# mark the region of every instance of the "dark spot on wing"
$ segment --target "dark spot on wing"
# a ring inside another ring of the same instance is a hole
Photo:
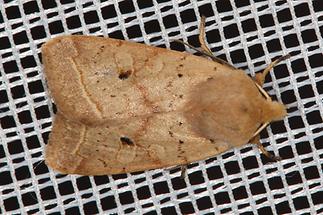
[[[118,79],[124,80],[128,78],[129,78],[130,74],[131,76],[132,71],[128,70],[127,71],[121,72],[118,77],[120,78]]]
[[[182,144],[185,142],[181,140],[180,141],[179,139],[179,143]]]
[[[134,143],[130,138],[126,137],[120,137],[120,140],[123,145],[134,146]]]
[[[183,77],[183,74],[179,73],[180,74],[177,74],[179,78]]]
[[[98,55],[104,51],[105,46],[103,44],[101,47],[100,45],[99,51],[96,52],[97,56]],[[96,62],[97,61],[93,62],[96,63]]]
[[[108,166],[106,162],[102,159],[97,159],[104,165],[102,166],[107,167]]]
[[[183,64],[179,64],[176,68],[178,70],[183,68],[185,66]]]
[[[241,112],[246,113],[248,112],[248,107],[245,105],[241,104],[240,108]]]

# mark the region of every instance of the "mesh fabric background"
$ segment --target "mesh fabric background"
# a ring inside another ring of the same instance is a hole
[[[97,213],[140,214],[218,213],[257,213],[261,214],[304,213],[323,213],[323,123],[323,56],[323,1],[261,1],[257,0],[205,1],[160,1],[156,0],[136,1],[108,1],[88,0],[84,1],[42,0],[6,1],[0,0],[0,121],[0,214],[61,214],[90,214]],[[193,51],[171,41],[173,39],[182,39],[198,47],[198,24],[202,14],[206,16],[206,34],[208,43],[216,55],[251,74],[264,69],[271,61],[279,56],[291,53],[292,57],[276,67],[266,79],[265,90],[274,98],[284,103],[288,109],[288,116],[282,121],[271,124],[261,135],[261,141],[269,150],[283,158],[280,162],[271,163],[253,146],[249,145],[188,166],[188,178],[180,179],[180,169],[166,170],[161,169],[136,173],[110,176],[90,177],[70,175],[60,175],[45,167],[43,151],[48,139],[55,107],[49,97],[43,74],[40,49],[43,43],[56,36],[64,34],[80,34],[101,35],[184,51]]]

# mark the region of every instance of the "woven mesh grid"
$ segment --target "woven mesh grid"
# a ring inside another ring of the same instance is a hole
[[[261,1],[257,0],[235,1],[156,1],[100,1],[96,0],[76,1],[31,0],[17,1],[1,1],[0,6],[0,102],[0,192],[0,214],[53,214],[57,213],[76,214],[112,213],[123,214],[240,213],[278,214],[287,213],[299,214],[304,213],[316,214],[323,213],[323,125],[322,121],[323,111],[323,1]],[[283,158],[280,162],[271,163],[253,146],[249,145],[188,166],[188,178],[180,179],[180,169],[166,170],[159,169],[137,173],[110,176],[90,177],[71,175],[60,175],[45,167],[43,151],[51,128],[55,107],[48,95],[42,68],[40,50],[41,45],[53,37],[64,34],[80,34],[101,35],[191,52],[190,50],[171,41],[180,38],[198,47],[198,26],[201,14],[206,16],[206,34],[208,43],[215,54],[252,75],[266,67],[274,58],[289,53],[293,54],[291,58],[277,66],[266,79],[265,90],[274,98],[284,103],[288,109],[288,116],[282,121],[274,123],[261,133],[261,141],[269,150]]]

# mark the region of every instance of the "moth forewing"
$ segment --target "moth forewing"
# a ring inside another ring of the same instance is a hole
[[[227,67],[204,58],[188,54],[145,45],[136,43],[106,38],[86,36],[60,36],[46,43],[42,48],[45,71],[50,91],[62,114],[70,119],[88,124],[99,124],[114,119],[128,118],[158,112],[176,111],[182,109],[187,101],[187,96],[193,86],[211,77],[217,72],[227,71]]]
[[[217,141],[201,137],[192,133],[190,126],[185,118],[181,113],[170,112],[163,114],[153,114],[147,117],[133,118],[129,119],[113,124],[103,124],[95,126],[89,126],[82,123],[72,121],[67,119],[60,114],[56,115],[49,143],[46,149],[46,162],[48,166],[62,173],[88,175],[101,175],[140,171],[177,165],[183,165],[215,155],[225,151],[232,147],[229,143],[225,142]]]

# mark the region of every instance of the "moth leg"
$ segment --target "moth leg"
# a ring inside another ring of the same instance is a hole
[[[199,30],[199,41],[201,45],[201,47],[204,53],[207,53],[206,57],[207,56],[212,56],[211,58],[212,60],[221,64],[223,64],[235,69],[237,69],[236,68],[224,60],[213,55],[213,54],[209,47],[207,46],[205,36],[206,38],[205,29],[205,16],[201,16],[201,20]]]
[[[291,57],[291,55],[289,54],[282,56],[277,59],[271,63],[265,68],[263,72],[259,73],[256,74],[255,79],[256,83],[260,85],[261,87],[264,83],[265,79],[266,76],[272,68],[276,66],[276,65],[282,61],[287,59]]]
[[[198,53],[205,56],[210,57],[213,61],[215,57],[216,58],[214,55],[209,53],[202,50],[202,51],[195,47],[190,44],[183,41],[182,40],[174,39],[173,41],[177,42],[189,47],[190,48],[194,50]]]
[[[256,144],[259,150],[268,158],[273,161],[278,161],[282,160],[281,157],[277,156],[274,155],[268,152],[260,142],[259,140]]]
[[[180,178],[182,179],[186,179],[185,178],[187,174],[187,165],[179,165],[175,166],[169,168],[165,168],[170,171],[178,168],[179,166],[181,170]]]
[[[259,134],[255,136],[251,139],[248,141],[252,144],[256,144],[256,146],[259,142],[260,144],[260,135]]]
[[[180,166],[181,168],[181,173],[180,177],[181,179],[185,179],[185,178],[187,175],[187,165],[182,165]]]
[[[201,16],[201,19],[199,31],[199,41],[204,52],[209,53],[210,55],[214,55],[213,54],[209,47],[207,46],[205,38],[205,16]]]
[[[280,161],[281,159],[281,157],[272,155],[270,152],[268,152],[260,142],[260,135],[258,134],[256,135],[251,139],[250,140],[249,142],[253,144],[257,145],[258,149],[268,158],[273,161]]]

